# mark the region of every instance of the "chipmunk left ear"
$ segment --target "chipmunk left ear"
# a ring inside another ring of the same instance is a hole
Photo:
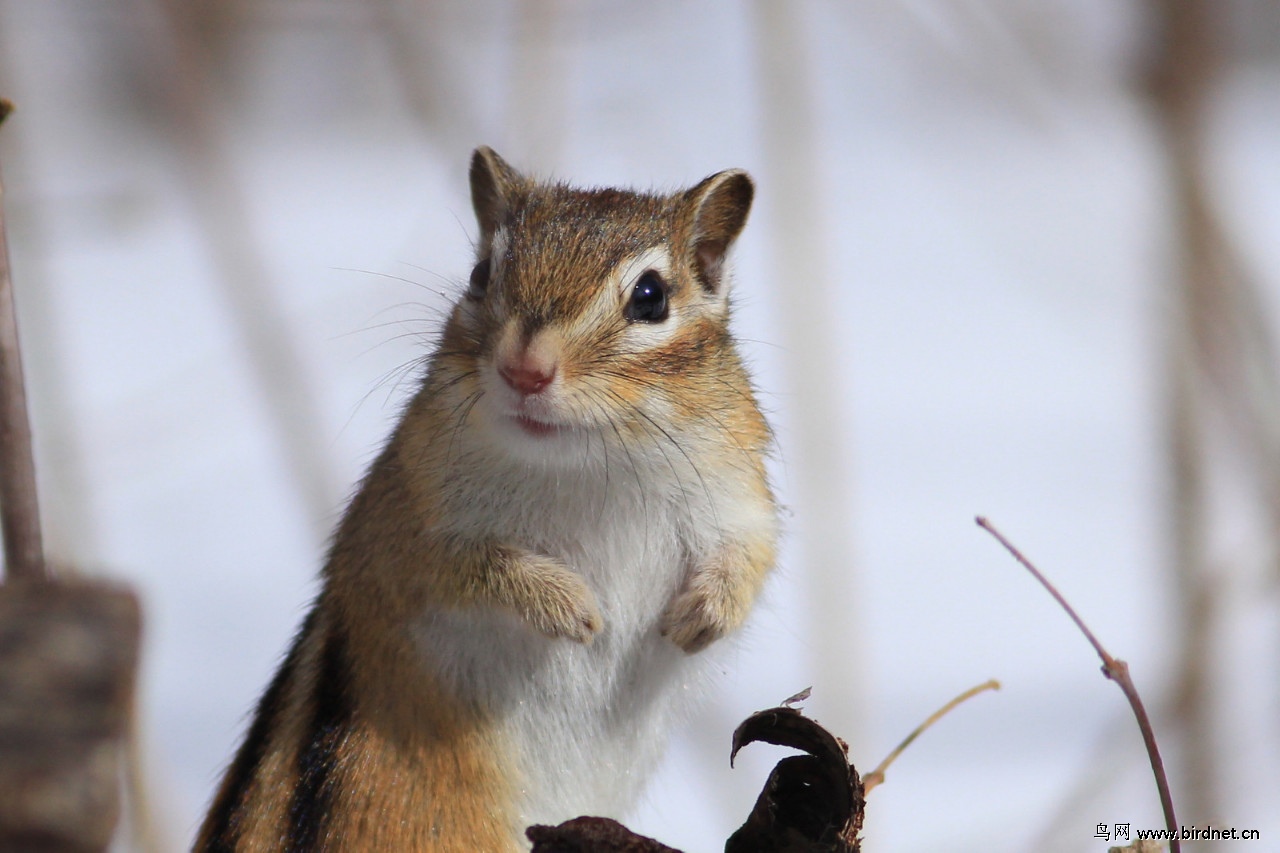
[[[724,262],[727,252],[745,224],[754,194],[754,183],[745,171],[735,169],[718,172],[684,193],[684,203],[691,216],[690,245],[693,264],[701,284],[710,293],[719,293],[723,283]]]
[[[524,192],[528,186],[528,180],[512,167],[488,146],[481,146],[474,151],[470,166],[469,177],[472,202],[480,229],[481,254],[486,254],[494,233],[502,223],[516,196]]]

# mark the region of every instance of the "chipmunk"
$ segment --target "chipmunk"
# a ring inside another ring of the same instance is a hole
[[[779,514],[764,469],[772,438],[730,332],[726,255],[745,223],[755,188],[747,173],[728,169],[672,196],[535,182],[482,146],[470,161],[470,192],[479,227],[477,260],[464,295],[454,304],[419,388],[340,521],[323,574],[322,590],[264,696],[194,843],[197,851],[371,850],[506,851],[525,849],[524,828],[587,814],[619,816],[660,756],[667,728],[710,668],[703,649],[743,624],[775,560]]]

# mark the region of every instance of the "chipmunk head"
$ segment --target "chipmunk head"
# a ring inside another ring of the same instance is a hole
[[[727,406],[742,405],[744,381],[728,330],[727,252],[746,221],[754,186],[745,172],[733,169],[712,175],[688,190],[667,196],[614,189],[585,190],[528,180],[488,148],[477,148],[470,166],[471,195],[479,226],[476,263],[466,292],[452,313],[442,344],[439,366],[457,376],[457,393],[474,398],[469,413],[510,444],[544,453],[561,442],[587,437],[598,444],[668,431],[723,402]]]

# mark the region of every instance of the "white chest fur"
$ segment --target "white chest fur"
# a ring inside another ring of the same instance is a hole
[[[727,488],[714,499],[704,471],[690,489],[685,477],[635,477],[632,472],[597,468],[554,469],[516,464],[498,474],[493,465],[475,467],[466,488],[484,511],[460,515],[457,525],[558,558],[586,580],[598,600],[604,627],[589,646],[540,635],[513,614],[495,610],[438,610],[423,614],[416,631],[426,657],[455,690],[491,708],[518,756],[522,823],[555,823],[584,814],[622,816],[663,751],[670,726],[695,697],[724,644],[690,657],[659,633],[658,622],[687,577],[691,564],[713,546],[719,532],[694,520],[732,515]]]

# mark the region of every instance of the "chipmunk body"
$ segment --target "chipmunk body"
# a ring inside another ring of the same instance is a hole
[[[199,851],[364,850],[507,851],[522,849],[525,826],[624,811],[659,758],[668,727],[713,661],[703,648],[742,625],[774,560],[778,515],[763,469],[771,438],[729,331],[725,256],[745,221],[754,190],[745,173],[729,170],[671,196],[534,183],[483,147],[472,157],[471,190],[481,234],[469,290],[455,305],[419,390],[346,512],[331,549],[321,593],[255,715],[195,843]]]

